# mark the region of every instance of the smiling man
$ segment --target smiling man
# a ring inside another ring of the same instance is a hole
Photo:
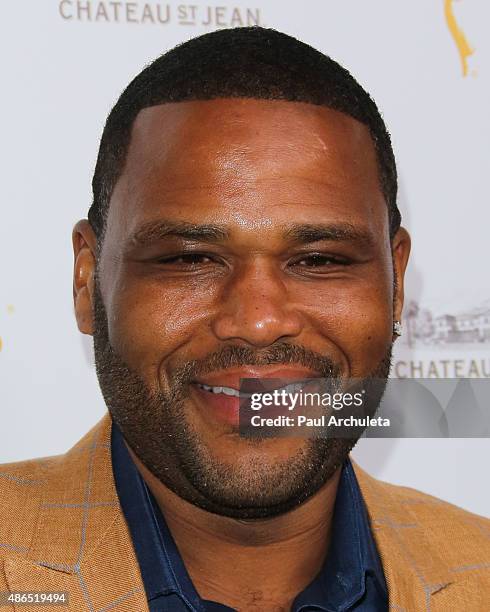
[[[488,604],[489,522],[427,495],[376,481],[348,460],[356,439],[293,437],[246,438],[238,430],[238,391],[241,378],[278,379],[293,383],[306,378],[386,380],[403,304],[403,280],[411,243],[396,205],[397,179],[390,139],[374,102],[346,70],[311,47],[271,29],[245,28],[215,32],[189,41],[158,58],[132,81],[111,111],[104,130],[93,181],[94,198],[87,220],[78,221],[73,231],[75,312],[80,332],[93,335],[98,378],[109,413],[65,456],[5,466],[7,492],[0,529],[3,561],[0,591],[67,591],[70,609],[145,611],[276,611],[485,610]]]

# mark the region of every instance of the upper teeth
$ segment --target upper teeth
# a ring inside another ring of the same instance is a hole
[[[200,387],[205,390],[217,394],[222,393],[226,395],[239,397],[240,395],[239,390],[233,388],[222,386],[212,386],[200,383],[199,384]],[[300,391],[303,387],[305,383],[293,383],[279,389],[278,391],[284,390],[289,393],[294,393]],[[243,395],[249,395],[251,394],[243,393]]]
[[[203,384],[198,385],[205,390],[216,394],[221,393],[226,395],[239,397],[239,391],[233,388],[222,386],[211,386]]]

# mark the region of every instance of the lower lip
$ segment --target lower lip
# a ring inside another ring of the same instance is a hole
[[[215,393],[207,391],[193,383],[192,388],[196,395],[200,404],[204,404],[205,409],[208,417],[210,416],[219,422],[226,425],[231,426],[238,427],[239,423],[239,397],[235,396],[231,396],[221,393]]]

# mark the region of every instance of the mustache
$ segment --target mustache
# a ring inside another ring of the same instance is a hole
[[[181,387],[190,383],[197,377],[218,370],[225,370],[232,367],[249,366],[259,366],[276,364],[287,365],[299,365],[314,371],[322,378],[339,378],[341,373],[341,366],[328,357],[301,346],[284,342],[280,342],[264,349],[255,349],[250,347],[233,345],[227,345],[201,359],[192,360],[175,369],[172,375],[172,384]]]

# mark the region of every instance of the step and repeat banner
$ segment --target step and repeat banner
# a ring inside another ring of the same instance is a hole
[[[73,313],[71,229],[77,220],[86,216],[91,200],[90,183],[103,124],[111,107],[126,84],[152,59],[184,40],[218,28],[259,25],[283,30],[323,51],[347,67],[376,100],[392,135],[400,177],[400,205],[404,224],[412,234],[413,248],[408,271],[403,335],[396,344],[393,377],[429,379],[490,378],[489,176],[490,106],[490,3],[484,0],[220,0],[219,4],[96,0],[17,0],[2,3],[0,10],[2,167],[0,223],[0,463],[63,452],[99,419],[105,410],[95,375],[90,338],[78,333]],[[482,514],[490,514],[490,492],[484,484],[490,446],[488,438],[466,439],[364,439],[358,445],[353,455],[371,474],[389,481],[415,487]]]

